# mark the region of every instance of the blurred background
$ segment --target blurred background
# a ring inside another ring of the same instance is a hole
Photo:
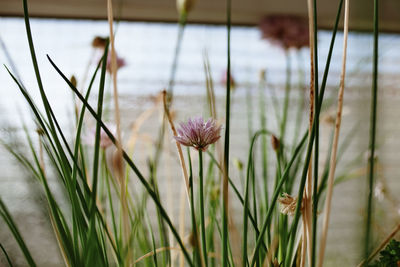
[[[285,50],[263,37],[259,23],[264,16],[277,13],[307,16],[305,1],[276,1],[252,0],[248,1],[233,1],[232,56],[232,74],[234,82],[232,114],[232,158],[245,161],[249,144],[249,117],[253,131],[260,129],[259,114],[260,73],[265,73],[265,85],[267,128],[278,132],[277,111],[282,105],[286,76],[287,55],[291,63],[291,89],[287,135],[289,140],[293,139],[296,121],[301,120],[302,132],[307,129],[308,106],[307,91],[309,80],[309,48]],[[368,147],[372,60],[372,1],[351,1],[350,29],[343,124],[340,142],[344,153],[338,167],[337,176],[345,180],[334,188],[333,208],[327,247],[326,266],[355,266],[361,259],[367,179],[366,174]],[[129,140],[129,132],[137,119],[143,112],[154,109],[141,128],[134,158],[140,165],[145,166],[150,144],[155,140],[161,117],[161,108],[155,104],[158,93],[167,86],[175,48],[178,30],[176,9],[173,1],[132,1],[115,1],[115,15],[122,20],[116,24],[116,49],[119,56],[125,60],[125,66],[118,71],[118,80],[125,140]],[[32,18],[31,26],[46,91],[63,128],[72,132],[74,106],[71,93],[47,60],[47,53],[66,74],[76,76],[79,85],[85,82],[86,71],[92,72],[98,59],[91,45],[95,36],[107,36],[106,1],[53,1],[37,0],[29,1]],[[400,155],[400,127],[398,123],[400,114],[400,19],[396,13],[400,8],[400,2],[393,0],[382,2],[379,66],[378,126],[377,135],[377,167],[374,236],[378,241],[388,233],[400,219]],[[198,1],[189,18],[189,24],[185,29],[176,77],[174,108],[178,122],[198,114],[207,116],[204,58],[208,56],[217,100],[217,110],[223,122],[226,62],[226,35],[224,1]],[[62,261],[50,226],[43,213],[45,208],[39,187],[19,167],[4,149],[0,147],[0,194],[18,223],[24,237],[41,266],[60,266]],[[19,75],[31,94],[38,100],[39,96],[31,63],[20,1],[2,0],[0,4],[0,63],[12,67]],[[2,124],[2,138],[10,138],[10,128],[17,136],[21,131],[22,122],[26,123],[34,130],[29,109],[7,71],[3,67],[0,71],[0,120]],[[321,118],[323,122],[321,133],[321,164],[325,163],[327,150],[333,125],[330,119],[333,115],[339,81],[342,48],[342,33],[338,33],[328,81],[326,102]],[[325,66],[336,9],[337,1],[320,1],[318,15],[320,29],[318,33],[320,77]],[[160,188],[167,188],[178,195],[180,191],[181,179],[177,163],[164,160],[162,166],[173,166],[159,177]],[[23,266],[24,260],[18,260],[20,252],[7,227],[0,222],[0,241],[19,266]],[[171,212],[178,213],[179,199],[168,199],[176,209]],[[111,80],[108,76],[108,92],[111,93]],[[234,179],[239,182],[239,172],[234,172]],[[298,116],[298,106],[302,106],[302,116]],[[6,262],[0,254],[0,266]],[[270,157],[270,165],[274,165],[274,159]],[[161,195],[167,199],[166,191]],[[171,135],[169,145],[173,145]]]

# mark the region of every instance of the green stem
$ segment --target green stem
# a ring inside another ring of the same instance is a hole
[[[200,209],[201,223],[200,221],[201,227],[201,231],[202,247],[205,266],[208,266],[207,253],[206,240],[205,221],[205,217],[204,212],[205,214],[204,201],[204,194],[203,173],[203,154],[201,150],[199,150],[199,177],[200,197]]]
[[[371,101],[370,130],[370,134],[369,149],[370,153],[368,161],[369,161],[368,178],[368,185],[369,187],[367,205],[367,213],[366,226],[365,239],[364,258],[368,257],[370,249],[371,235],[371,226],[373,214],[373,198],[374,172],[375,172],[374,167],[375,148],[376,136],[377,107],[377,103],[378,79],[378,47],[379,27],[378,23],[379,21],[378,0],[374,0],[374,33],[373,68],[373,81],[371,95]]]
[[[311,247],[311,266],[314,267],[315,265],[316,244],[317,228],[317,213],[318,201],[317,197],[318,189],[318,179],[319,171],[318,172],[319,163],[319,111],[318,114],[315,114],[316,118],[315,121],[316,125],[315,130],[315,136],[314,159],[314,179],[313,184],[314,184],[312,197],[313,201],[312,216],[312,240],[310,245]],[[317,5],[316,0],[313,1],[314,39],[314,43],[313,45],[314,49],[313,53],[314,73],[314,107],[318,107],[319,94],[318,73],[318,37],[317,14]]]
[[[268,208],[268,157],[268,152],[267,141],[266,136],[262,136],[261,144],[262,156],[262,176],[264,189],[263,193],[264,195],[264,204],[265,212]],[[261,77],[260,81],[259,90],[260,121],[261,129],[265,130],[267,126],[266,116],[265,103],[265,96],[264,92],[265,86],[265,77]]]
[[[290,94],[291,84],[291,64],[290,55],[288,49],[285,49],[286,63],[286,73],[285,94],[284,98],[283,115],[280,130],[280,138],[281,142],[284,142],[287,120],[287,115],[288,111]]]
[[[184,30],[186,24],[186,20],[187,16],[186,12],[182,12],[180,16],[178,33],[177,37],[177,41],[174,54],[170,76],[168,85],[167,90],[167,107],[171,106],[173,95],[173,89],[175,81],[175,77],[178,64],[178,60],[182,42]]]
[[[224,166],[222,198],[222,224],[223,228],[222,235],[222,250],[221,265],[224,267],[228,267],[228,241],[229,243],[228,234],[228,188],[229,166],[229,152],[230,112],[230,95],[231,87],[230,89],[231,82],[226,82],[226,123],[224,151]],[[231,20],[231,0],[227,0],[227,64],[227,81],[231,81],[230,80],[231,75],[230,56],[230,42]]]
[[[305,78],[304,79],[305,74],[303,65],[304,61],[302,57],[301,52],[300,50],[297,50],[298,73],[298,81],[299,91],[300,95],[298,101],[298,106],[294,131],[293,141],[292,145],[294,150],[294,145],[298,142],[298,138],[300,133],[300,130],[304,115],[305,97],[305,86],[304,82]]]
[[[196,220],[195,211],[194,206],[195,208],[194,199],[194,198],[193,175],[192,164],[190,153],[190,149],[188,147],[187,152],[188,156],[189,172],[189,177],[190,195],[191,215],[192,228],[193,242],[194,249],[193,252],[193,261],[198,265],[196,266],[201,266],[200,255],[200,249],[198,245],[198,233]]]
[[[296,148],[293,154],[291,159],[288,163],[282,176],[275,190],[271,200],[270,207],[274,207],[279,196],[282,186],[289,176],[290,169],[293,163],[297,157],[303,146],[308,136],[308,133],[306,133]],[[274,209],[270,208],[267,214],[261,229],[260,234],[256,242],[256,244],[254,250],[253,255],[257,255],[257,253],[260,247],[263,242],[263,238],[271,219]],[[254,266],[255,263],[257,259],[253,256],[250,266]]]
[[[253,107],[252,100],[252,96],[250,90],[250,88],[246,88],[246,97],[247,113],[248,131],[248,135],[250,142],[253,135],[253,113],[252,111]]]

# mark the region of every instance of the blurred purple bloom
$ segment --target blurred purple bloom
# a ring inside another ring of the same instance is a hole
[[[116,53],[117,70],[125,66],[126,64],[125,60],[122,58],[120,58]],[[111,56],[111,52],[108,53],[106,68],[109,73],[113,72],[112,71],[112,65]]]
[[[83,137],[83,141],[85,144],[93,146],[95,144],[96,128],[97,127],[94,127],[90,128],[87,134]],[[103,149],[105,149],[112,145],[113,143],[104,130],[101,127],[100,134],[100,147]],[[112,124],[107,124],[107,127],[114,136],[116,132],[116,125]]]
[[[220,134],[221,126],[216,124],[215,120],[211,118],[204,122],[202,116],[189,119],[187,123],[181,123],[180,127],[177,131],[179,136],[174,136],[175,140],[185,146],[191,146],[198,150],[206,151],[209,145],[214,143],[220,138]]]
[[[271,15],[264,18],[260,23],[260,27],[262,34],[262,39],[268,39],[273,42],[281,46],[286,49],[293,48],[301,49],[300,48],[309,46],[309,30],[307,20],[301,17],[293,15]]]

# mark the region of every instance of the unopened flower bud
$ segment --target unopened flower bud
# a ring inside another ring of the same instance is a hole
[[[77,81],[75,76],[73,74],[70,79],[71,84],[76,88],[77,86]]]
[[[104,49],[107,43],[107,38],[102,37],[98,36],[97,36],[93,39],[92,43],[92,47],[102,49]]]
[[[278,151],[280,147],[280,142],[278,138],[274,135],[271,136],[271,140],[272,148],[275,150],[273,151]]]
[[[189,237],[189,241],[190,245],[194,248],[197,247],[197,244],[198,242],[196,238],[198,236],[196,235],[192,232]]]
[[[196,1],[197,0],[177,0],[177,7],[179,14],[188,14],[192,9]]]
[[[218,187],[217,185],[213,187],[210,192],[210,199],[213,201],[217,201],[219,199],[220,195],[220,190],[219,185]]]
[[[234,158],[233,161],[234,164],[239,171],[243,170],[243,163],[240,159],[236,158]]]
[[[266,70],[265,69],[261,69],[259,73],[259,77],[260,81],[264,81],[265,83],[266,79]]]
[[[41,136],[44,135],[45,132],[44,131],[42,128],[37,128],[36,131],[40,137]]]

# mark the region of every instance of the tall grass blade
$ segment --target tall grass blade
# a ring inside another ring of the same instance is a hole
[[[375,154],[376,132],[377,113],[378,83],[378,61],[379,27],[379,0],[374,0],[374,15],[373,19],[374,25],[374,36],[373,59],[373,77],[372,81],[371,102],[370,127],[369,154],[368,163],[369,163],[368,174],[368,188],[367,211],[365,238],[364,257],[367,257],[370,251],[370,245],[372,237],[371,230],[371,226],[373,218],[373,193],[374,179],[375,169],[374,160]]]
[[[222,215],[221,213],[222,221],[222,246],[221,265],[224,267],[228,267],[228,241],[229,243],[228,230],[229,207],[228,196],[229,195],[228,188],[229,166],[230,125],[230,101],[231,85],[230,81],[231,73],[230,50],[231,21],[231,0],[226,0],[227,26],[227,58],[226,89],[226,109],[225,116],[226,120],[225,127],[224,152],[224,170],[222,182]]]
[[[23,238],[20,233],[18,228],[7,208],[2,199],[0,197],[0,214],[3,219],[9,228],[17,242],[22,251],[25,258],[30,267],[35,267],[37,266],[31,255],[31,254]]]

